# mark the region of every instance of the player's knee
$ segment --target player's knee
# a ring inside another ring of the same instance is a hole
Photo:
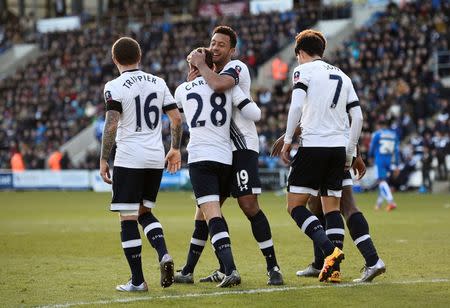
[[[247,203],[243,204],[239,204],[241,209],[247,217],[252,217],[256,215],[260,210],[260,209],[257,203]]]
[[[151,208],[146,207],[142,205],[139,207],[138,214],[139,216],[146,213],[150,212],[151,214]]]
[[[342,214],[346,220],[355,213],[359,212],[359,210],[356,206],[355,200],[354,200],[352,192],[352,188],[350,185],[349,187],[345,187],[342,192],[342,196],[340,202],[340,210]]]
[[[291,215],[291,213],[295,207],[296,208],[297,206],[301,206],[299,205],[291,205],[287,204],[286,208],[289,215]]]
[[[311,213],[315,215],[315,216],[319,216],[323,214],[321,201],[319,196],[311,196],[308,202],[308,208],[310,209]]]
[[[241,209],[247,217],[252,217],[256,215],[260,210],[257,200],[257,197],[254,195],[250,195],[248,196],[240,197],[238,200],[239,205]]]
[[[195,215],[195,220],[205,220],[205,217],[203,213],[200,208],[197,207],[197,209]]]
[[[119,213],[121,222],[122,221],[131,220],[137,220],[138,218],[139,211],[137,210],[121,210]]]

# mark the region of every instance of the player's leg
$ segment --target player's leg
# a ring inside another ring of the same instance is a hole
[[[193,273],[203,251],[207,240],[209,231],[208,226],[203,213],[197,205],[194,220],[194,231],[193,231],[189,247],[186,263],[175,275],[175,283],[194,283]],[[193,163],[189,165],[189,172],[195,196],[198,204],[199,197],[205,199],[206,196],[211,195],[210,188],[206,185],[202,186],[202,178],[204,178],[205,183],[209,183],[212,180],[214,180],[214,175],[211,175],[207,165],[201,161],[197,163]]]
[[[377,179],[378,193],[376,203],[374,209],[377,210],[381,209],[382,205],[384,201],[384,196],[380,188],[380,182],[382,181],[383,171],[379,165],[377,161],[376,161],[374,165],[375,173],[377,175]]]
[[[202,253],[206,244],[208,237],[208,227],[202,211],[197,207],[195,215],[194,230],[191,239],[188,253],[186,263],[180,271],[175,274],[175,283],[194,283],[193,275],[195,268]]]
[[[300,270],[296,272],[296,275],[300,277],[318,277],[321,270],[323,266],[325,256],[320,248],[317,244],[313,242],[314,259],[312,263],[307,266],[304,270]],[[310,196],[308,203],[308,207],[312,214],[316,216],[324,229],[325,229],[326,225],[325,219],[322,210],[322,206],[321,201],[319,196]]]
[[[269,277],[268,285],[283,285],[283,280],[277,261],[269,222],[266,216],[259,206],[257,195],[261,193],[261,185],[259,177],[258,164],[258,153],[250,150],[239,150],[233,152],[232,196],[236,198],[241,209],[249,220],[251,224],[252,233],[266,261],[267,272]]]
[[[343,189],[341,201],[341,211],[343,214],[352,239],[365,260],[364,270],[360,279],[355,279],[354,282],[370,282],[377,276],[385,272],[385,264],[379,257],[369,233],[369,225],[362,212],[360,212],[356,205],[353,195],[351,185],[345,185]]]
[[[140,184],[143,179],[141,174],[138,169],[134,169],[119,167],[115,167],[113,174],[113,198],[111,204],[111,211],[120,212],[121,230],[121,240],[123,251],[131,271],[131,279],[125,284],[116,286],[116,290],[120,291],[129,292],[147,291],[148,289],[143,275],[141,258],[142,244],[137,222],[138,212],[141,196]]]
[[[222,282],[219,286],[224,287],[235,285],[240,283],[240,277],[236,269],[231,249],[231,243],[226,223],[222,216],[220,208],[220,203],[221,199],[229,194],[229,189],[231,166],[229,166],[214,162],[200,162],[189,165],[190,176],[198,207],[200,208],[208,224],[208,228],[212,243],[218,257],[224,265],[224,270],[225,276]]]
[[[317,244],[326,256],[325,263],[319,276],[320,281],[326,281],[331,274],[330,266],[340,262],[344,255],[333,244],[328,238],[319,220],[305,207],[310,195],[317,195],[323,178],[325,177],[327,172],[326,164],[323,163],[323,159],[328,159],[328,154],[321,148],[310,148],[300,147],[293,160],[291,169],[288,180],[287,210],[300,229]]]
[[[386,200],[388,204],[387,209],[389,211],[396,208],[396,205],[390,188],[386,180],[389,172],[390,172],[389,167],[390,169],[390,161],[379,162],[378,168],[379,188],[380,194],[384,200]]]
[[[345,164],[345,148],[341,147],[339,148],[327,148],[325,152],[328,156],[324,163],[327,162],[327,171],[322,183],[320,192],[321,196],[322,205],[326,223],[326,234],[338,251],[342,253],[345,232],[343,219],[340,212],[340,200],[342,193],[343,175],[344,175],[343,171]],[[322,272],[325,270],[332,271],[331,275],[328,280],[330,282],[340,282],[341,280],[339,261],[334,264],[332,258],[326,257],[324,261],[324,266]]]
[[[198,205],[202,211],[207,221],[211,240],[218,257],[222,262],[224,266],[225,274],[226,275],[217,287],[231,287],[241,283],[241,279],[235,265],[231,247],[231,242],[227,226],[222,216],[220,205],[220,198],[229,194],[229,187],[231,171],[231,166],[216,163],[214,167],[214,172],[216,175],[216,181],[209,182],[211,189],[216,194],[210,195],[215,197],[206,199],[201,202],[198,201]]]
[[[225,266],[224,264],[219,257],[218,253],[215,249],[213,244],[212,248],[215,254],[219,264],[219,268],[214,270],[208,275],[199,279],[200,282],[221,282],[225,277]],[[223,204],[229,196],[230,192],[229,187],[230,183],[222,182],[224,183],[220,183],[221,194],[220,201],[221,208]],[[227,222],[222,212],[222,217],[225,223],[226,229],[226,231],[230,234]],[[225,177],[220,180],[225,180]],[[228,189],[225,188],[228,187]]]
[[[168,253],[162,225],[152,212],[152,210],[155,206],[156,198],[158,193],[163,171],[162,169],[144,169],[145,179],[143,183],[143,201],[139,209],[139,216],[138,220],[143,229],[144,233],[151,245],[157,252],[160,265],[161,274],[161,278],[160,282],[162,287],[168,287],[174,282],[174,263],[172,258]]]

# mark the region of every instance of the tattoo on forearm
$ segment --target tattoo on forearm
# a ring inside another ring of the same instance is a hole
[[[182,133],[182,128],[181,124],[177,124],[179,125],[171,125],[171,144],[172,148],[176,149],[180,149]]]
[[[113,110],[109,110],[106,115],[105,125],[102,138],[101,159],[108,160],[111,151],[113,146],[114,146],[117,129],[118,122],[120,117],[120,113]]]

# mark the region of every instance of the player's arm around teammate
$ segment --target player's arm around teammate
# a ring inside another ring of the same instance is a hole
[[[232,196],[237,198],[239,206],[250,222],[253,235],[265,259],[269,285],[283,285],[282,275],[277,261],[269,222],[266,216],[259,206],[257,195],[261,193],[261,185],[258,168],[259,140],[255,124],[251,119],[244,119],[244,114],[234,108],[231,130],[233,145],[233,167]],[[234,53],[237,41],[237,36],[234,30],[227,26],[219,26],[214,29],[209,48],[213,52],[214,71],[204,64],[204,56],[198,53],[190,54],[190,62],[198,66],[200,72],[211,87],[218,92],[236,88],[240,88],[250,98],[251,77],[245,64],[238,60],[230,60]],[[219,271],[214,271],[211,275],[200,281],[211,281]]]

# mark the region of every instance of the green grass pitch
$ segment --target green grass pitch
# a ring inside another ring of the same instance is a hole
[[[368,285],[354,285],[351,280],[358,277],[363,260],[347,233],[344,249],[347,257],[342,264],[344,282],[340,285],[326,285],[314,279],[299,279],[294,273],[312,261],[312,243],[298,228],[285,210],[285,197],[268,192],[261,195],[260,204],[270,221],[277,255],[286,283],[284,287],[270,287],[266,285],[265,262],[251,233],[250,224],[232,198],[227,201],[223,210],[229,224],[235,261],[243,279],[242,285],[229,289],[217,289],[214,284],[174,285],[166,290],[159,287],[159,273],[156,254],[147,241],[143,241],[143,259],[144,273],[149,286],[149,293],[131,294],[118,293],[114,290],[115,284],[124,283],[130,276],[120,243],[118,215],[107,211],[111,195],[91,192],[1,192],[0,200],[0,306],[45,306],[60,307],[84,305],[89,306],[153,306],[201,307],[205,305],[267,307],[332,306],[373,306],[408,307],[413,306],[450,307],[450,195],[396,194],[398,210],[390,213],[384,211],[374,212],[373,206],[376,196],[372,194],[357,195],[357,202],[370,224],[371,234],[380,255],[387,265],[387,273]],[[163,225],[168,247],[177,268],[183,265],[193,226],[194,200],[189,192],[161,192],[154,212]],[[195,272],[195,280],[216,268],[217,262],[208,243]]]

